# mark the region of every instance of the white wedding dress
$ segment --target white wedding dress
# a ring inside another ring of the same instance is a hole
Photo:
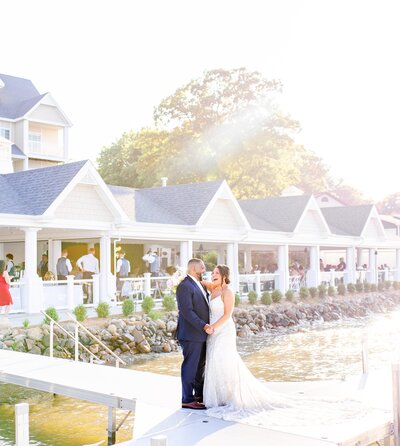
[[[266,384],[255,378],[246,366],[238,354],[236,346],[236,329],[233,319],[229,318],[224,324],[217,329],[213,335],[208,336],[204,389],[203,395],[208,415],[226,420],[261,426],[291,426],[339,423],[354,417],[360,418],[370,411],[359,401],[347,399],[343,400],[328,400],[307,398],[280,394],[269,390]],[[217,296],[210,301],[210,324],[216,322],[224,313],[224,305],[221,296]]]

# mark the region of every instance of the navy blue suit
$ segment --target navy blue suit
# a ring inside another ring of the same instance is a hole
[[[177,338],[182,348],[184,358],[181,369],[182,393],[182,403],[189,403],[194,401],[195,397],[202,398],[203,394],[204,373],[206,354],[206,344],[207,334],[204,330],[204,326],[209,323],[209,316],[208,293],[206,298],[196,283],[191,277],[187,276],[178,286],[176,294],[179,312],[177,332]]]

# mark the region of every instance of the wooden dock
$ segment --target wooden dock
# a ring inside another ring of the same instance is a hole
[[[349,397],[359,399],[374,408],[374,412],[361,419],[351,420],[335,425],[264,428],[237,423],[228,422],[205,416],[202,411],[191,411],[180,409],[180,378],[151,373],[34,355],[5,350],[0,350],[0,381],[6,382],[103,404],[113,408],[119,408],[135,411],[134,432],[135,439],[119,444],[129,446],[149,446],[151,438],[157,435],[165,435],[168,440],[168,446],[220,446],[225,443],[232,445],[241,445],[246,442],[249,446],[261,445],[276,446],[365,446],[385,438],[385,446],[390,446],[389,437],[393,431],[392,398],[392,373],[390,369],[378,371],[340,381],[327,381],[292,383],[272,382],[267,384],[271,390],[288,394],[300,394],[306,397]]]

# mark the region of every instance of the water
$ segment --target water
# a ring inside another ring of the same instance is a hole
[[[312,329],[302,329],[296,332],[276,332],[238,341],[238,348],[244,360],[255,376],[265,380],[290,381],[333,379],[340,378],[344,375],[361,373],[361,341],[363,336],[368,335],[370,369],[378,369],[399,360],[400,318],[400,310],[389,314],[375,315],[367,319],[336,322]],[[31,445],[44,446],[70,446],[94,443],[106,438],[107,412],[106,407],[59,396],[54,397],[38,392],[29,392]],[[18,388],[19,393],[15,394],[15,386],[0,385],[0,442],[0,446],[9,446],[14,444],[14,404],[26,395],[26,389]],[[179,376],[181,359],[180,352],[166,355],[143,355],[137,358],[132,369]],[[117,435],[118,442],[130,439],[133,420],[130,416]],[[120,421],[127,412],[121,411],[118,415]],[[10,400],[11,394],[14,398],[9,405],[1,403]]]

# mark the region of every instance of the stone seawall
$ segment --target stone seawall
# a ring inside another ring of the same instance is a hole
[[[307,324],[311,326],[317,322],[332,321],[347,318],[362,318],[374,313],[384,313],[396,309],[400,304],[400,291],[388,291],[387,292],[373,293],[303,301],[268,305],[243,305],[235,309],[233,315],[239,337],[247,337],[274,330]],[[153,320],[145,315],[134,315],[128,318],[101,319],[89,320],[84,323],[90,331],[115,353],[127,362],[132,362],[135,354],[152,352],[159,353],[177,351],[179,347],[175,337],[177,322],[177,311],[165,314],[161,319]],[[49,355],[50,330],[48,325],[44,325],[27,328],[13,328],[0,331],[0,348],[39,354]],[[59,329],[54,327],[54,356],[65,358],[72,358],[74,354],[74,341]],[[113,363],[111,355],[98,343],[86,334],[80,333],[80,341],[96,356],[107,363]],[[66,322],[61,325],[69,332],[74,333],[74,324]],[[90,356],[86,353],[81,353],[82,360],[88,361]]]

